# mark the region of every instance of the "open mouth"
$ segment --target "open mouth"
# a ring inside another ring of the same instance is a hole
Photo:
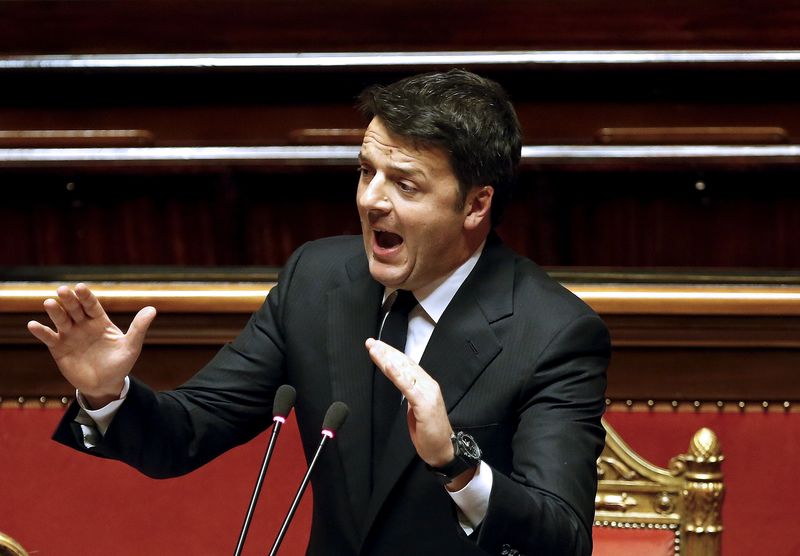
[[[403,237],[393,232],[378,230],[374,230],[375,239],[378,246],[383,249],[391,249],[400,245],[403,243]]]

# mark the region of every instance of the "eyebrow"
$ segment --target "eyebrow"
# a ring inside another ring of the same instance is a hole
[[[386,165],[388,170],[411,177],[416,176],[427,179],[427,173],[420,168],[413,166],[409,168],[390,163]],[[360,151],[358,155],[358,159],[360,163],[367,163],[374,166],[373,162],[367,154],[362,151]]]

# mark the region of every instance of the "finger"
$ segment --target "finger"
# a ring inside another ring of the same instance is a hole
[[[44,301],[43,305],[46,312],[57,329],[58,333],[67,332],[71,329],[73,322],[59,302],[55,299],[50,298]]]
[[[384,342],[368,339],[366,344],[373,362],[412,404],[414,398],[419,392],[421,386],[420,381],[424,381],[430,377],[417,365],[403,353]]]
[[[441,465],[445,462],[452,460],[452,444],[449,439],[452,430],[438,383],[419,366],[401,352],[382,342],[368,338],[366,345],[372,359],[375,363],[402,393],[408,402],[407,419],[411,439],[419,456],[428,463]]]
[[[86,315],[74,291],[66,286],[60,286],[57,290],[59,301],[70,317],[75,323],[79,323],[86,319]]]
[[[135,344],[140,346],[143,344],[145,336],[149,327],[156,315],[156,308],[148,306],[140,310],[134,318],[126,334],[127,337]]]
[[[369,338],[365,343],[371,358],[378,367],[393,383],[398,375],[397,367],[400,362],[401,358],[406,356],[386,343]]]
[[[48,327],[43,325],[36,321],[28,321],[27,327],[30,333],[43,343],[49,348],[54,347],[58,340],[58,335],[53,330]]]
[[[75,288],[75,293],[86,315],[92,318],[100,318],[106,316],[105,311],[97,298],[85,283],[78,283]]]

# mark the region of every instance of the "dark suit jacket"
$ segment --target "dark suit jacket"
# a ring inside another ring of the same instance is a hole
[[[486,554],[590,554],[597,460],[605,438],[601,423],[609,342],[606,326],[586,305],[551,279],[532,262],[513,253],[492,234],[476,266],[439,320],[420,363],[440,384],[453,427],[473,434],[494,474],[488,512],[478,531],[468,538],[458,524],[454,503],[416,455],[401,411],[389,435],[383,465],[376,471],[374,491],[369,493],[372,364],[363,343],[376,333],[383,288],[370,277],[361,237],[334,237],[304,245],[289,259],[276,287],[236,340],[225,347],[197,375],[173,392],[155,393],[134,379],[126,401],[93,454],[122,460],[154,478],[185,474],[234,446],[248,441],[271,424],[272,397],[279,384],[290,383],[298,390],[296,413],[307,458],[319,443],[321,422],[328,405],[338,399],[350,405],[350,417],[315,469],[313,523],[308,553],[316,555],[395,554],[399,555]],[[56,432],[55,439],[82,450],[72,407]]]

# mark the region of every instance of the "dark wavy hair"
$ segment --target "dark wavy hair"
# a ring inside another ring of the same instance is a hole
[[[473,186],[490,185],[494,188],[491,213],[491,220],[493,227],[499,223],[515,186],[522,142],[519,121],[506,93],[498,83],[461,69],[456,69],[441,73],[429,73],[412,76],[388,85],[374,85],[363,91],[359,97],[361,111],[368,118],[378,117],[391,133],[411,139],[417,147],[439,147],[447,153],[454,173],[459,183],[462,208],[468,192]]]

